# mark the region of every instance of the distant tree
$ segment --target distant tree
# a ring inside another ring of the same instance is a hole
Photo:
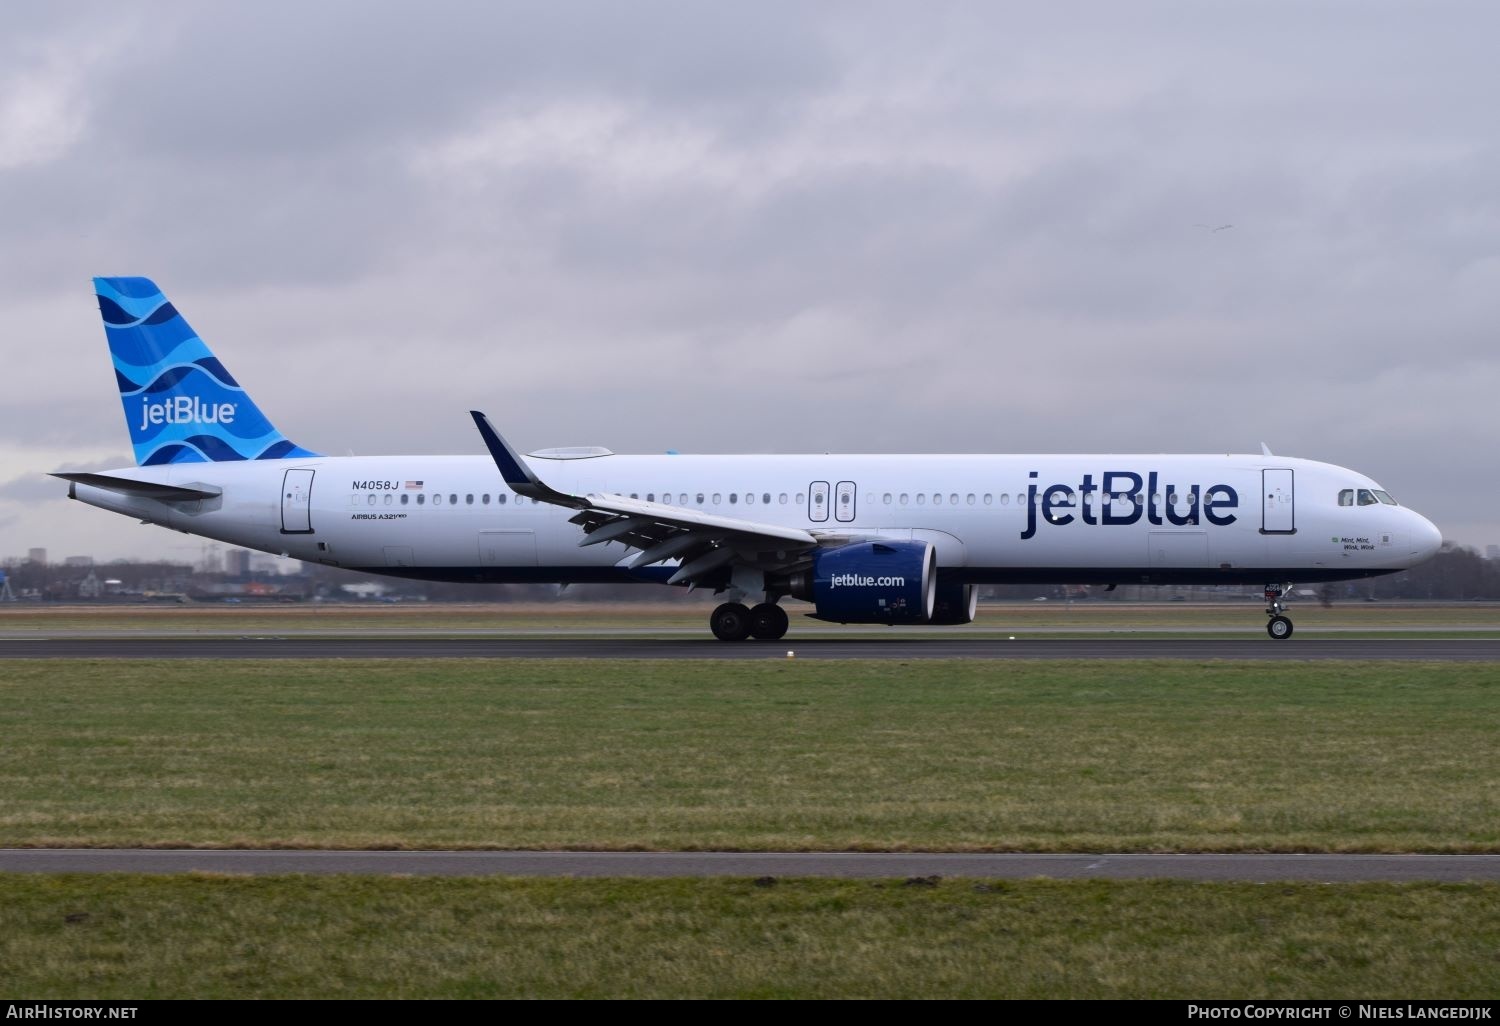
[[[1432,560],[1412,569],[1370,582],[1369,595],[1383,599],[1437,600],[1448,601],[1475,601],[1500,599],[1500,568],[1495,561],[1484,560],[1476,550],[1446,541]]]

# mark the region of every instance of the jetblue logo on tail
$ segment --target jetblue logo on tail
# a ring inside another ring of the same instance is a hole
[[[139,430],[144,431],[153,424],[228,424],[233,422],[237,405],[233,403],[204,404],[197,396],[178,396],[170,400],[157,403],[143,398]]]
[[[274,427],[153,282],[144,278],[95,278],[96,291],[137,461],[139,465],[316,456],[292,443]]]

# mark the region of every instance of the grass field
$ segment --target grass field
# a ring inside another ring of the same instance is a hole
[[[360,604],[226,605],[222,604],[57,606],[49,604],[0,606],[0,634],[23,635],[58,630],[120,633],[317,631],[334,633],[524,631],[562,628],[605,631],[626,629],[706,631],[707,614],[717,600],[663,603]],[[1264,616],[1257,601],[1147,604],[1099,600],[1076,602],[1029,602],[981,606],[976,623],[947,632],[956,637],[1035,631],[1088,634],[1136,629],[1199,631],[1211,629],[1229,636],[1252,636],[1263,630]],[[1500,634],[1500,604],[1418,605],[1343,603],[1327,608],[1306,600],[1290,607],[1300,633],[1329,630],[1377,633],[1390,630]],[[788,603],[793,622],[791,638],[810,635],[850,635],[852,629],[810,621],[800,614],[811,608],[804,603]],[[903,628],[905,634],[921,633],[923,628]]]
[[[0,674],[0,845],[274,846],[814,850],[1500,851],[1500,664],[831,662],[770,660],[765,662],[442,661],[210,662],[3,662]]]
[[[65,998],[406,997],[826,997],[1491,999],[1500,987],[1500,888],[1487,885],[1209,885],[1167,882],[778,881],[769,887],[742,880],[427,880],[339,877],[0,877],[0,994]]]
[[[1500,664],[1258,663],[496,661],[146,662],[0,662],[0,844],[588,848],[1500,851]],[[1491,998],[1500,983],[1500,886],[781,880],[545,880],[0,874],[0,994],[90,998],[335,997],[670,997]]]

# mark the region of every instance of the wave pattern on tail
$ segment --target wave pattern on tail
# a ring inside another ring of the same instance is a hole
[[[128,426],[138,465],[310,457],[318,455],[285,439],[151,280],[138,277],[96,278],[94,282]]]

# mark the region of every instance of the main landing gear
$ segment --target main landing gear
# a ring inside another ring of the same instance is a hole
[[[1265,589],[1265,597],[1267,604],[1266,612],[1269,618],[1267,625],[1267,633],[1274,640],[1284,640],[1291,637],[1294,628],[1291,619],[1284,615],[1285,605],[1281,600],[1282,596],[1291,589],[1291,583],[1281,587],[1268,584]]]
[[[774,603],[760,603],[752,609],[737,601],[719,605],[711,615],[710,626],[715,636],[721,641],[742,641],[752,637],[759,640],[777,640],[785,635],[789,627],[789,619],[787,613]]]

